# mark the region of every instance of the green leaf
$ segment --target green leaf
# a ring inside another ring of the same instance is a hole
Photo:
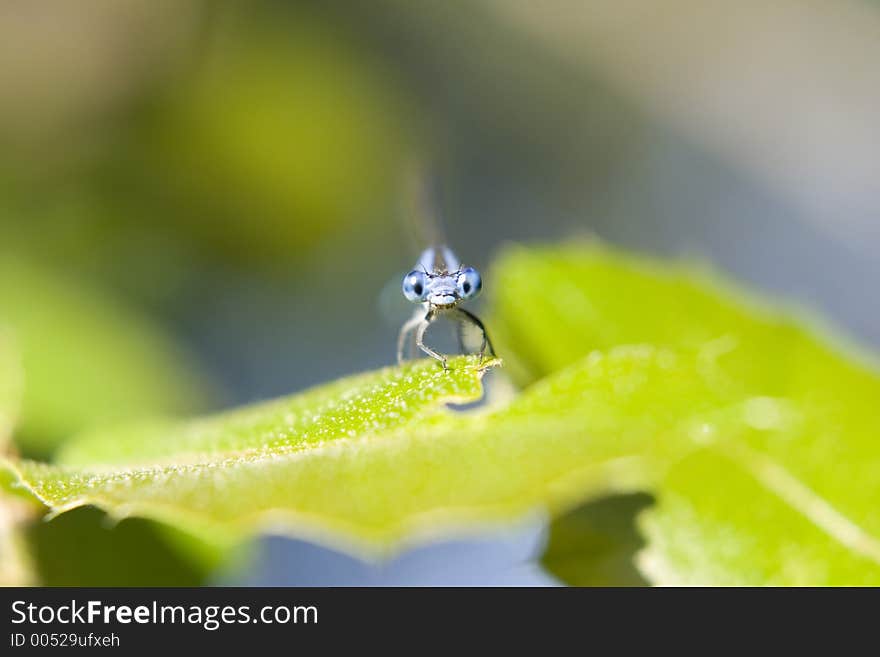
[[[804,332],[791,317],[776,312],[768,302],[755,299],[711,272],[706,265],[671,263],[637,256],[590,241],[561,248],[509,248],[495,264],[491,278],[495,292],[491,324],[500,353],[513,363],[521,381],[534,381],[592,352],[630,343],[699,351],[714,374],[735,389],[750,391],[753,387],[775,389],[788,373],[777,366],[785,364],[791,352],[786,343]],[[760,361],[731,357],[745,349],[763,357]]]
[[[695,265],[671,265],[591,244],[558,249],[512,250],[497,264],[499,296],[495,319],[502,332],[500,353],[517,362],[524,380],[541,376],[592,350],[634,341],[679,351],[695,350],[699,373],[715,395],[715,401],[701,411],[696,402],[704,396],[695,392],[693,406],[679,409],[682,431],[709,453],[684,472],[676,466],[668,478],[647,489],[659,497],[659,507],[644,517],[649,539],[644,571],[658,583],[875,583],[880,561],[880,428],[876,405],[880,390],[875,358],[809,328],[811,322],[771,309],[770,303],[754,299]],[[528,297],[528,307],[517,302]]]
[[[9,465],[26,487],[56,512],[92,503],[117,516],[142,515],[200,531],[218,541],[238,539],[260,530],[285,531],[361,552],[388,551],[405,540],[509,520],[542,506],[562,511],[597,493],[645,486],[656,476],[657,464],[676,452],[675,440],[653,442],[655,435],[671,434],[685,408],[706,404],[689,393],[696,361],[646,347],[627,347],[596,355],[532,387],[510,404],[478,412],[456,413],[445,410],[444,403],[472,401],[480,396],[480,375],[472,360],[460,360],[446,373],[432,361],[366,374],[289,398],[182,425],[138,429],[86,438],[62,453],[66,466],[54,467],[27,461]],[[598,440],[585,440],[588,423]]]
[[[714,450],[706,450],[688,458],[674,467],[662,486],[659,507],[643,515],[641,525],[650,545],[637,559],[643,572],[655,583],[666,585],[777,585],[784,586],[853,585],[880,585],[880,541],[840,511],[839,498],[822,497],[777,462],[757,453],[736,458]],[[868,501],[859,505],[876,515],[876,492],[867,490]],[[838,476],[846,478],[846,469],[838,471]]]
[[[0,324],[10,331],[20,352],[25,381],[20,423],[15,436],[17,444],[29,454],[47,455],[63,440],[82,429],[139,417],[189,411],[201,405],[205,397],[205,385],[195,373],[190,361],[161,330],[146,319],[100,290],[8,253],[0,253]]]
[[[85,438],[60,455],[69,464],[90,460],[101,468],[60,468],[24,461],[14,466],[24,483],[53,510],[60,511],[91,503],[117,516],[142,515],[198,529],[215,541],[234,541],[256,530],[276,527],[305,534],[334,532],[375,538],[396,531],[416,488],[428,486],[431,476],[431,449],[419,451],[415,444],[428,440],[433,424],[456,423],[455,415],[444,410],[444,403],[473,401],[480,396],[480,370],[468,363],[445,372],[435,362],[423,362],[405,369],[390,369],[348,379],[299,395],[180,425],[144,427]],[[417,424],[423,435],[410,430]]]

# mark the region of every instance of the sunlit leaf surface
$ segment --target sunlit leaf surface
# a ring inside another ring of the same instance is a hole
[[[296,396],[185,424],[149,427],[85,438],[61,456],[69,463],[88,461],[100,467],[53,467],[25,461],[16,466],[36,495],[56,510],[93,502],[115,515],[135,514],[195,526],[216,540],[234,539],[256,529],[286,528],[307,534],[332,530],[370,538],[400,531],[409,507],[420,503],[413,489],[442,483],[431,473],[432,452],[417,445],[429,440],[432,424],[456,421],[453,415],[444,411],[444,402],[468,402],[480,397],[479,372],[470,365],[444,372],[435,362],[425,362],[405,370],[386,370],[345,380]]]

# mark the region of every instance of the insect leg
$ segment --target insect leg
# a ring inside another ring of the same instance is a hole
[[[447,357],[424,344],[424,335],[427,329],[437,316],[434,312],[429,311],[422,322],[418,326],[416,333],[416,344],[422,351],[431,357],[441,362],[444,370],[448,369],[447,361]]]
[[[398,363],[403,363],[406,359],[405,351],[408,339],[412,333],[421,323],[426,321],[426,316],[422,310],[418,310],[413,317],[406,322],[402,327],[398,336],[397,351],[397,357]]]

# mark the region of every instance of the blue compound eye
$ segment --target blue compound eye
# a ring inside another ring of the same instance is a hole
[[[426,294],[427,278],[424,272],[418,270],[414,270],[405,276],[403,280],[402,288],[404,296],[410,301],[415,303],[424,301]]]
[[[478,295],[481,290],[482,284],[480,273],[475,269],[469,267],[462,270],[459,274],[457,282],[458,293],[461,299],[473,298]]]

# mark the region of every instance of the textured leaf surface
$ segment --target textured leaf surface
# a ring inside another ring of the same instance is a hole
[[[276,529],[344,545],[380,550],[413,536],[463,529],[474,524],[509,520],[536,508],[565,509],[599,492],[651,485],[660,464],[681,451],[687,433],[677,427],[687,408],[705,406],[712,393],[700,385],[694,358],[648,347],[621,347],[606,354],[596,353],[530,388],[506,406],[461,414],[445,410],[445,402],[475,400],[482,392],[473,361],[461,361],[447,373],[430,361],[358,376],[297,396],[187,424],[139,429],[128,440],[120,433],[84,439],[64,453],[67,465],[58,468],[27,461],[12,465],[29,489],[56,511],[92,502],[115,515],[146,515],[229,539],[260,529]]]
[[[344,380],[291,398],[274,401],[182,425],[155,426],[85,438],[61,456],[68,463],[90,460],[90,467],[54,467],[27,461],[15,466],[36,495],[54,509],[61,510],[93,502],[116,516],[143,515],[196,528],[216,539],[234,539],[253,529],[292,526],[300,532],[353,529],[380,532],[411,503],[414,489],[426,485],[432,457],[430,449],[420,452],[411,444],[420,437],[408,432],[395,442],[387,442],[396,432],[418,423],[428,431],[433,420],[442,419],[444,402],[468,402],[480,397],[479,371],[469,366],[447,372],[427,361],[407,370],[386,370]]]

